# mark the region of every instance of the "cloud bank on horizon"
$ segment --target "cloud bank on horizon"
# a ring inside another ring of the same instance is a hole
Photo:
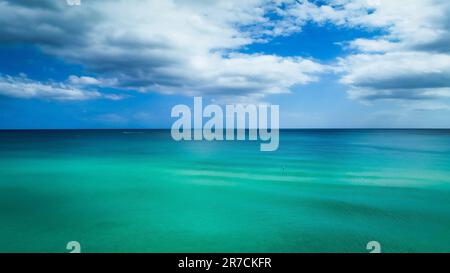
[[[345,85],[350,99],[367,103],[384,100],[425,105],[427,110],[447,108],[445,100],[450,97],[450,2],[446,0],[331,0],[327,1],[287,0],[216,0],[186,0],[104,1],[84,0],[80,7],[69,7],[65,1],[47,0],[37,1],[15,0],[0,0],[0,44],[26,44],[37,46],[43,53],[83,67],[89,75],[67,75],[65,82],[37,81],[23,75],[0,75],[0,95],[22,98],[43,98],[53,100],[123,99],[132,92],[232,97],[259,100],[270,95],[289,93],[295,87],[321,81],[323,75],[332,74],[338,77],[338,84]],[[286,56],[261,52],[245,52],[244,49],[255,44],[266,44],[278,37],[288,37],[302,32],[309,23],[324,27],[331,26],[349,31],[364,29],[378,34],[346,41],[337,41],[346,52],[332,61],[302,56]],[[115,94],[101,92],[103,88],[115,89]]]

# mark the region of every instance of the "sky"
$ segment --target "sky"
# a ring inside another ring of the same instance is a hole
[[[175,120],[170,115],[172,107],[178,104],[192,105],[194,96],[202,96],[205,104],[212,103],[222,105],[233,103],[276,104],[280,106],[280,127],[285,128],[450,128],[450,1],[444,0],[239,0],[81,0],[81,5],[69,5],[66,0],[0,0],[0,129],[99,128],[169,128]]]

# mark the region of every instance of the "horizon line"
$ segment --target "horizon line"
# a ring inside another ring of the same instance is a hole
[[[307,127],[309,128],[303,127],[296,128],[291,127],[287,128],[277,128],[280,130],[450,130],[450,127],[446,128],[432,127],[399,127],[395,128],[393,127],[389,128],[377,127],[327,127],[329,128],[321,127]],[[67,130],[65,131],[78,130],[84,130],[88,131],[99,130],[97,131],[103,130],[107,131],[108,130],[155,130],[171,130],[171,128],[0,128],[0,131],[56,131],[60,131]],[[259,130],[259,128],[251,128],[253,129],[245,128],[240,129],[238,128],[229,128],[231,129],[224,128],[220,128],[223,130]],[[196,129],[193,128],[185,130],[204,130],[202,129]]]

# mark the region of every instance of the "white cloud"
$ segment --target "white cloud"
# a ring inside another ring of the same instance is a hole
[[[213,94],[222,96],[237,95],[249,97],[288,92],[295,85],[308,83],[317,80],[317,75],[326,69],[316,61],[295,57],[289,58],[267,55],[240,54],[236,53],[238,49],[276,34],[278,26],[266,16],[282,3],[264,0],[176,1],[177,0],[111,1],[85,1],[80,7],[70,7],[60,3],[46,1],[29,7],[22,2],[1,1],[0,24],[4,26],[0,32],[0,40],[35,43],[48,53],[82,65],[90,72],[101,75],[102,80],[86,77],[71,77],[69,82],[76,85],[100,85],[146,92],[152,92],[192,94]],[[47,8],[36,8],[43,4]]]
[[[371,38],[358,38],[352,41],[340,42],[353,52],[349,56],[338,59],[338,66],[336,70],[342,74],[341,82],[350,86],[349,93],[351,98],[364,101],[381,100],[436,100],[448,97],[450,85],[450,0],[337,0],[321,1],[321,5],[304,0],[300,0],[298,5],[291,5],[289,9],[280,11],[285,22],[287,33],[291,30],[296,31],[307,22],[314,22],[320,24],[330,23],[350,30],[360,28],[379,31],[384,34]]]
[[[441,53],[416,52],[406,51],[390,52],[382,54],[363,54],[353,55],[340,60],[340,67],[345,74],[340,81],[353,87],[349,92],[351,98],[364,100],[389,99],[438,99],[441,97],[448,97],[450,94],[450,55]]]
[[[20,42],[37,44],[45,52],[82,65],[92,74],[96,74],[100,77],[72,76],[67,83],[73,86],[104,86],[148,92],[154,91],[169,94],[213,94],[222,98],[230,95],[242,98],[256,98],[261,99],[270,94],[287,93],[293,86],[314,82],[329,68],[316,61],[297,57],[283,57],[272,55],[238,53],[239,49],[257,42],[266,41],[274,36],[287,35],[301,31],[302,27],[309,22],[320,24],[332,24],[350,30],[360,28],[382,31],[378,37],[342,41],[351,51],[350,55],[339,59],[337,70],[341,75],[341,82],[348,85],[351,98],[361,100],[435,100],[447,97],[450,86],[449,56],[450,52],[450,2],[446,0],[333,0],[326,1],[286,0],[141,0],[126,0],[83,1],[82,7],[68,7],[64,1],[43,0],[39,1],[0,1],[0,42]]]
[[[97,79],[93,77],[85,76],[77,77],[79,76],[71,75],[68,80],[69,82],[70,83],[76,85],[98,85],[102,82]]]
[[[450,2],[439,0],[407,0],[385,1],[379,0],[370,13],[350,16],[345,15],[348,26],[358,26],[383,29],[386,34],[370,39],[355,39],[349,43],[349,47],[359,52],[339,60],[340,70],[343,74],[340,82],[350,85],[349,94],[351,98],[365,101],[382,100],[436,100],[448,98],[450,94],[450,30]],[[343,14],[345,12],[345,5],[350,5],[350,1],[338,1],[345,2]],[[431,110],[436,107],[426,107]]]
[[[117,85],[117,79],[110,78],[108,79],[100,78],[96,78],[89,76],[82,76],[70,75],[67,81],[67,83],[68,83],[75,86],[95,86],[112,87],[116,85]]]
[[[29,99],[30,98],[38,98],[63,101],[72,101],[96,99],[105,98],[103,99],[117,100],[122,98],[121,96],[113,94],[105,94],[95,91],[90,91],[78,88],[67,84],[50,82],[44,83],[30,79],[22,74],[20,76],[16,77],[0,75],[0,95]]]
[[[349,43],[349,48],[368,53],[381,53],[389,51],[395,51],[402,48],[404,46],[397,44],[399,43],[388,41],[390,40],[382,39],[369,39],[359,38],[354,40]]]

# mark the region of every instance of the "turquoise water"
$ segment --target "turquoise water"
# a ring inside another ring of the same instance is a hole
[[[172,140],[169,131],[158,130],[112,131],[0,131],[0,252],[66,252],[67,241],[79,241],[83,252],[366,252],[367,241],[379,241],[383,252],[450,252],[450,130],[294,130],[281,132],[279,151],[263,153],[259,151],[259,141],[209,142],[205,141],[177,142]]]

